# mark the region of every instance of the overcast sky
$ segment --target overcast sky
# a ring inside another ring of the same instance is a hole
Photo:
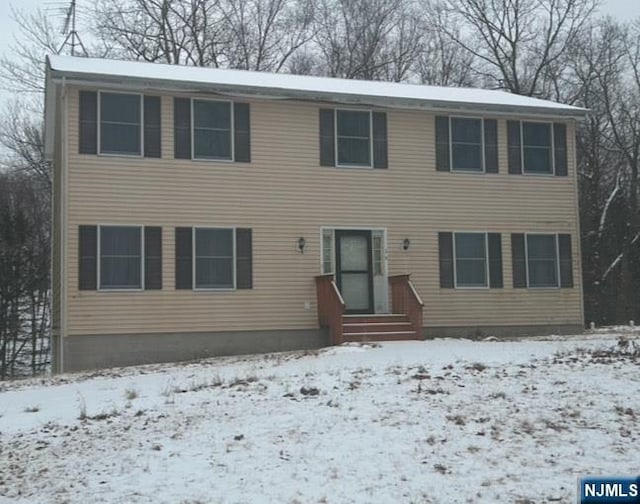
[[[62,28],[64,10],[69,4],[69,0],[0,0],[0,53],[7,55],[14,40],[14,35],[17,28],[12,18],[12,7],[17,7],[25,11],[34,10],[40,8],[46,11],[49,16],[57,20],[53,25]],[[600,12],[604,15],[610,15],[621,20],[628,20],[640,17],[640,0],[602,0],[602,5]],[[91,4],[93,0],[77,0],[78,12],[86,11],[86,6]],[[5,100],[8,94],[0,90],[0,102]]]

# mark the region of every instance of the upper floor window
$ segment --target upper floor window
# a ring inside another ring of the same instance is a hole
[[[140,156],[142,152],[142,94],[132,94],[99,92],[99,153],[104,154],[129,155]]]
[[[319,109],[319,117],[320,143],[319,147],[320,161],[320,166],[381,168],[386,169],[388,165],[387,138],[387,116],[385,112],[353,110],[327,109]]]
[[[533,174],[566,176],[568,172],[566,125],[562,123],[558,123],[535,121],[507,121],[509,174]]]
[[[250,105],[246,103],[217,100],[174,97],[174,158],[181,159],[245,162],[251,162],[250,119]]]
[[[436,145],[436,170],[441,171],[479,172],[498,173],[497,128],[497,121],[493,119],[487,119],[460,117],[438,116],[435,121]]]
[[[337,154],[337,164],[347,166],[360,166],[371,167],[371,113],[368,111],[337,110],[336,118]]]
[[[479,119],[461,118],[450,117],[451,139],[451,170],[472,171],[484,171],[484,157],[482,154],[483,134],[482,121]]]
[[[223,101],[199,100],[193,99],[192,103],[193,117],[193,158],[198,159],[209,159],[232,160],[233,144],[232,129],[232,111],[231,102]]]
[[[540,173],[553,174],[553,168],[552,131],[551,123],[529,122],[522,122],[522,147],[523,167],[524,173]]]
[[[159,96],[114,92],[80,90],[79,94],[78,150],[79,154],[96,154],[152,157],[161,158],[161,100]]]

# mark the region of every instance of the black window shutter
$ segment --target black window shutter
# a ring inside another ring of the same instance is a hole
[[[519,121],[507,121],[508,152],[508,168],[509,174],[522,174],[521,136],[521,125]]]
[[[97,93],[93,91],[80,91],[79,96],[79,153],[84,154],[97,154]]]
[[[450,134],[449,129],[449,117],[437,116],[435,119],[436,149],[436,171],[450,171],[450,157],[449,138]]]
[[[372,117],[373,125],[373,167],[384,169],[388,168],[387,128],[387,118],[385,112],[373,112]]]
[[[236,289],[250,289],[253,287],[252,266],[252,229],[237,228],[236,231]]]
[[[503,288],[502,250],[501,235],[500,233],[489,233],[488,236],[489,262],[489,284],[490,288]]]
[[[235,161],[238,162],[251,162],[250,131],[250,105],[247,103],[234,103],[234,139]]]
[[[497,127],[497,120],[493,119],[484,119],[484,145],[485,167],[485,171],[488,173],[498,173],[498,150]]]
[[[335,166],[335,140],[334,135],[335,121],[334,117],[335,111],[332,109],[320,109],[319,113],[320,149],[320,166]]]
[[[521,233],[517,234],[513,233],[511,237],[512,265],[513,287],[516,288],[527,288],[526,271],[525,240],[525,236]]]
[[[559,234],[558,237],[559,242],[560,280],[560,288],[573,288],[572,256],[571,241],[571,234]]]
[[[157,158],[161,157],[161,100],[159,96],[144,96],[144,157],[152,157]]]
[[[191,289],[193,276],[192,263],[192,227],[177,227],[175,230],[175,285],[176,289]]]
[[[145,226],[144,231],[145,268],[145,290],[151,290],[162,289],[162,228],[155,226]]]
[[[174,157],[180,159],[191,159],[191,103],[189,98],[174,98]]]
[[[79,269],[78,273],[79,283],[79,290],[96,290],[97,286],[97,226],[80,225],[79,228]]]
[[[440,288],[454,288],[453,253],[453,236],[451,232],[438,232],[439,252],[439,261],[440,283]]]
[[[562,123],[554,123],[553,127],[554,129],[554,147],[555,169],[555,176],[568,176],[567,158],[566,125]]]

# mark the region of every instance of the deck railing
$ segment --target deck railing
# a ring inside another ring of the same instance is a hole
[[[391,289],[392,312],[406,314],[418,336],[421,336],[423,328],[423,310],[424,304],[412,283],[409,274],[389,276],[389,281]]]
[[[328,327],[330,332],[330,343],[333,345],[340,345],[343,341],[343,316],[345,309],[345,304],[336,284],[335,279],[333,274],[328,274],[315,277],[316,282],[318,314],[318,319],[320,327]]]

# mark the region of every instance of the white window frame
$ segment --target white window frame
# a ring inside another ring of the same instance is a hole
[[[533,232],[529,233],[525,233],[525,254],[526,278],[527,288],[534,290],[557,290],[561,288],[560,269],[559,239],[559,233],[537,232]],[[556,286],[531,286],[530,283],[529,262],[528,251],[528,238],[530,235],[537,236],[554,236],[555,241],[556,281]]]
[[[473,116],[461,116],[456,115],[452,116],[448,116],[449,136],[449,164],[450,172],[467,173],[473,173],[482,174],[486,173],[485,146],[485,123],[484,118]],[[468,119],[479,120],[481,125],[481,170],[475,170],[455,168],[453,164],[453,138],[452,119]]]
[[[555,152],[554,123],[549,121],[537,120],[519,120],[520,130],[520,154],[521,158],[522,174],[526,175],[547,177],[551,176],[555,176],[556,171]],[[530,123],[547,124],[550,128],[551,165],[551,172],[542,172],[528,171],[526,170],[524,154],[525,147],[524,142],[524,123]]]
[[[321,228],[320,239],[320,247],[321,251],[320,256],[320,268],[321,274],[335,274],[335,261],[335,228]],[[330,257],[331,271],[325,271],[324,266],[324,240],[325,236],[330,236]]]
[[[216,162],[232,163],[235,162],[235,140],[234,136],[235,126],[235,115],[234,102],[231,100],[213,99],[209,98],[191,97],[190,100],[190,126],[191,148],[191,161]],[[230,158],[220,157],[196,157],[195,148],[195,126],[194,103],[196,101],[226,103],[230,106],[230,144],[231,154]]]
[[[144,95],[141,93],[120,91],[102,90],[97,90],[97,152],[99,156],[136,158],[144,158]],[[115,153],[103,153],[101,143],[101,96],[103,93],[108,94],[116,94],[138,96],[140,100],[140,149],[139,154]]]
[[[343,108],[336,108],[334,111],[334,146],[335,166],[341,168],[349,168],[372,169],[374,164],[373,155],[374,157],[373,138],[373,121],[372,116],[373,112],[371,109]],[[352,112],[368,113],[369,117],[369,153],[370,157],[369,161],[369,165],[359,164],[340,164],[339,161],[338,132],[338,119],[339,111]]]
[[[454,288],[464,290],[486,290],[490,288],[489,265],[488,232],[480,231],[457,231],[452,233],[453,236],[452,240],[453,258]],[[482,286],[472,286],[458,285],[456,242],[456,234],[475,234],[484,235],[485,249],[485,275],[486,285]]]
[[[236,232],[237,226],[217,226],[210,225],[206,226],[192,226],[192,290],[196,292],[231,292],[237,290],[237,261],[236,238]],[[232,258],[233,278],[233,287],[197,287],[196,278],[196,229],[207,230],[232,230],[232,246],[233,254]]]
[[[97,261],[96,268],[97,290],[101,292],[141,292],[145,290],[145,232],[144,234],[145,227],[144,225],[136,224],[116,224],[104,223],[97,225]],[[125,227],[140,228],[141,251],[141,257],[140,261],[141,265],[140,272],[141,276],[140,283],[140,287],[122,288],[102,288],[101,269],[101,262],[102,258],[101,249],[101,236],[103,227]]]

